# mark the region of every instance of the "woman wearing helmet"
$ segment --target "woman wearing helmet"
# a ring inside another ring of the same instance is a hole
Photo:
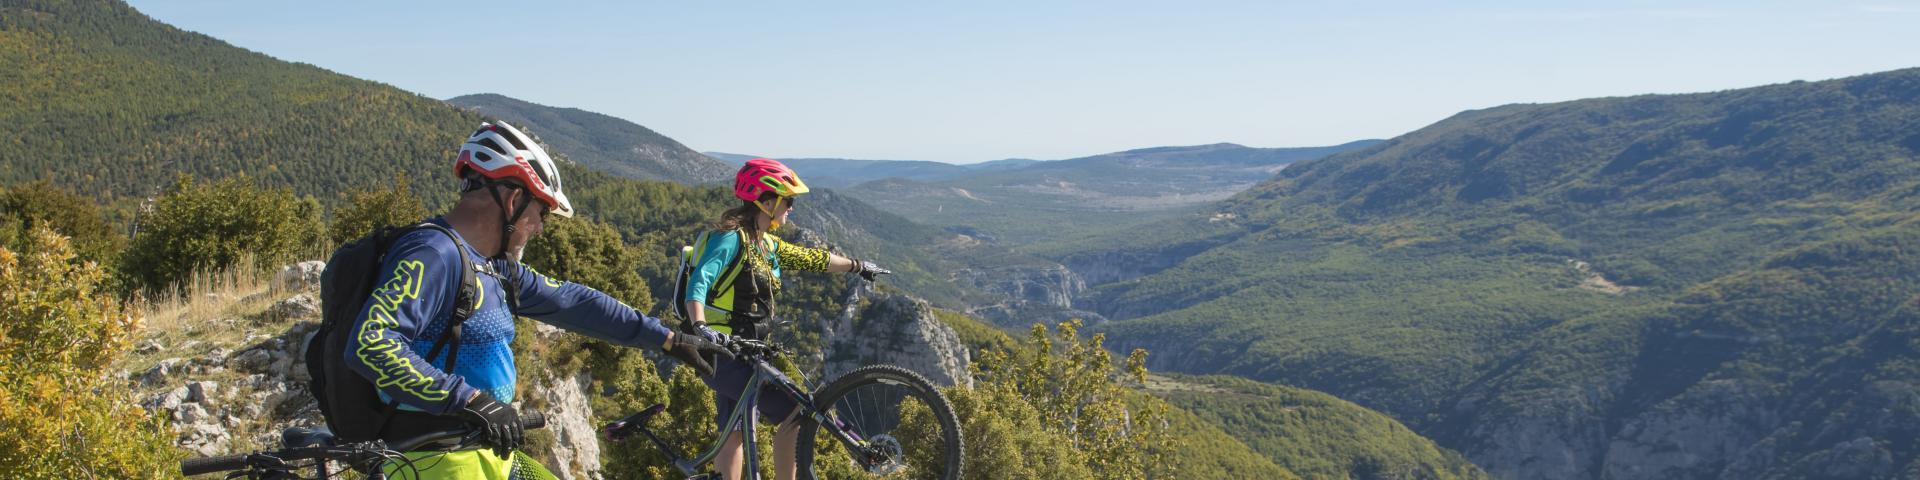
[[[891,272],[870,262],[853,259],[783,241],[769,232],[784,224],[797,196],[810,191],[796,173],[780,162],[764,158],[747,161],[736,176],[733,192],[742,203],[723,213],[713,230],[703,233],[681,302],[685,303],[688,326],[695,330],[765,339],[772,316],[774,299],[781,287],[780,274],[783,268],[810,271],[857,273],[868,281]],[[758,412],[768,419],[780,419],[774,447],[776,479],[783,480],[795,478],[794,447],[798,430],[793,414],[797,407],[784,395],[767,388],[759,397]],[[754,370],[746,363],[723,359],[715,364],[715,374],[705,380],[715,391],[719,425],[724,423]],[[731,435],[715,462],[726,479],[743,478],[742,440],[737,432]]]

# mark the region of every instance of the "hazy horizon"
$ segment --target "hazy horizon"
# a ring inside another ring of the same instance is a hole
[[[1168,5],[1133,2],[932,4],[742,5],[590,3],[530,7],[491,2],[440,3],[167,1],[135,0],[130,3],[156,19],[282,59],[307,63],[442,99],[477,93],[495,93],[544,105],[585,109],[636,122],[700,151],[737,152],[788,158],[908,159],[962,164],[1009,158],[1064,159],[1156,146],[1233,143],[1254,147],[1308,147],[1398,136],[1464,110],[1609,96],[1703,92],[1807,80],[1821,80],[1920,66],[1920,29],[1920,2],[1780,2],[1757,9],[1744,2],[1635,2],[1591,6],[1496,2],[1449,3],[1211,2]]]

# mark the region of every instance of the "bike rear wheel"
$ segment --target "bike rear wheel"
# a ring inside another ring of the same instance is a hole
[[[958,480],[962,472],[963,442],[958,421],[948,400],[924,377],[898,366],[874,365],[854,370],[827,385],[814,399],[817,405],[844,429],[863,441],[858,452],[850,451],[832,430],[810,419],[802,420],[795,455],[801,479],[873,478]],[[854,460],[856,454],[879,461],[858,462]]]

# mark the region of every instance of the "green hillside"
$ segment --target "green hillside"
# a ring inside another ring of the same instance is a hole
[[[674,140],[627,120],[575,108],[550,107],[495,94],[473,94],[448,99],[447,103],[519,125],[539,125],[533,133],[557,151],[564,152],[569,159],[587,167],[631,178],[670,181],[693,184],[716,184],[731,180],[732,167],[694,151]]]
[[[1454,452],[1438,446],[1385,415],[1321,393],[1224,377],[1149,376],[1138,402],[1169,407],[1170,432],[1182,478],[1236,478],[1385,479],[1418,478],[1425,479],[1486,478],[1486,474]],[[956,312],[936,310],[936,316],[955,329],[977,357],[982,351],[1017,349],[1019,343],[1001,330]]]
[[[389,179],[399,171],[421,180],[443,176],[458,136],[478,125],[481,117],[397,88],[341,75],[310,65],[285,62],[159,23],[119,2],[47,0],[9,0],[0,6],[0,120],[8,125],[0,137],[8,152],[0,183],[12,184],[41,179],[106,200],[156,195],[182,171],[207,179],[242,174],[330,201],[343,192]]]
[[[1322,393],[1255,382],[1227,376],[1191,377],[1154,377],[1147,386],[1149,392],[1186,411],[1194,413],[1279,464],[1308,478],[1486,478],[1486,474],[1455,452],[1440,447],[1387,416]]]
[[[1705,94],[1636,96],[1469,111],[1374,148],[1303,163],[1207,211],[1140,229],[1133,235],[1080,242],[1088,249],[1050,255],[1076,269],[1106,269],[1104,281],[1084,303],[1120,321],[1106,328],[1121,347],[1145,346],[1159,353],[1156,369],[1231,374],[1323,390],[1391,414],[1503,478],[1799,478],[1825,471],[1856,479],[1917,470],[1915,396],[1914,345],[1909,344],[1916,272],[1911,243],[1920,200],[1920,70],[1904,70],[1829,81],[1803,82]]]

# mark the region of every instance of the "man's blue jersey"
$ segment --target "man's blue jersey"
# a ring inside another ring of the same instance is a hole
[[[517,375],[510,345],[515,335],[514,312],[508,308],[504,284],[518,284],[519,315],[617,344],[660,348],[669,332],[663,324],[592,288],[554,280],[516,262],[493,262],[470,247],[462,248],[446,235],[433,230],[417,230],[396,240],[383,262],[382,273],[347,345],[346,364],[378,386],[383,400],[399,399],[403,409],[443,414],[464,406],[475,390],[485,391],[502,402],[513,402]],[[475,272],[480,285],[476,312],[463,323],[455,372],[444,372],[449,348],[444,347],[438,358],[427,361],[424,357],[449,325],[462,264],[456,254],[468,255],[476,266],[516,280],[506,283],[490,274]],[[429,221],[446,226],[445,219],[436,218]]]

